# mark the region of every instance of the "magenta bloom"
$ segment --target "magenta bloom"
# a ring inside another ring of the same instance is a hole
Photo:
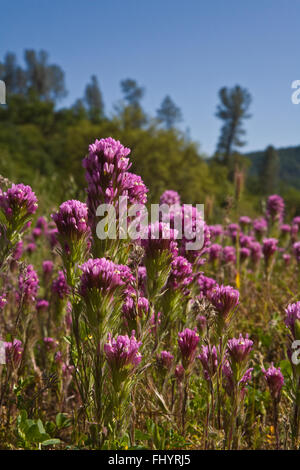
[[[56,224],[59,234],[65,238],[75,240],[79,239],[85,234],[89,233],[88,222],[88,210],[87,205],[79,201],[75,200],[68,200],[60,205],[59,211],[51,216]]]
[[[253,344],[253,340],[249,340],[249,336],[250,335],[246,334],[245,338],[240,334],[238,339],[236,338],[230,339],[228,342],[227,349],[230,356],[232,360],[236,363],[243,363],[247,358],[252,349]]]
[[[295,336],[295,323],[296,321],[300,321],[300,301],[297,302],[292,304],[289,304],[287,308],[285,310],[286,314],[285,323],[286,325],[290,330],[294,338]]]
[[[268,225],[266,219],[262,218],[258,218],[260,219],[255,219],[253,223],[253,228],[257,236],[261,236],[267,231],[268,227]]]
[[[231,311],[235,309],[239,303],[239,292],[231,286],[217,285],[211,290],[209,294],[209,298],[211,302],[217,311],[223,319],[225,321]]]
[[[288,266],[290,263],[291,259],[291,255],[287,253],[284,253],[282,256],[283,259],[286,266]]]
[[[221,225],[217,224],[216,225],[212,225],[208,226],[208,228],[210,232],[211,240],[215,240],[215,239],[223,234],[223,227]]]
[[[223,249],[221,245],[217,244],[212,244],[209,249],[208,251],[209,253],[209,261],[212,262],[213,262],[221,258]]]
[[[217,283],[215,280],[215,279],[207,277],[202,274],[198,277],[198,280],[197,280],[200,291],[201,296],[209,296],[210,291],[215,287]]]
[[[202,365],[205,380],[210,381],[213,376],[216,372],[218,367],[218,356],[216,347],[211,345],[207,346],[202,345],[201,353],[197,356],[197,359],[199,359]]]
[[[222,367],[223,380],[223,384],[226,391],[229,396],[232,396],[234,391],[235,386],[234,377],[232,369],[228,360],[225,360],[225,361]],[[236,385],[239,387],[241,394],[241,398],[243,399],[246,392],[246,387],[252,377],[252,374],[253,368],[248,368],[250,369],[247,369],[243,376]]]
[[[126,319],[130,321],[135,319],[138,314],[141,317],[149,312],[149,302],[147,298],[143,297],[139,297],[138,301],[137,310],[136,312],[136,306],[134,300],[131,296],[127,296],[123,304],[122,309],[123,312]]]
[[[156,222],[149,225],[145,232],[144,237],[141,241],[141,245],[144,247],[145,251],[146,257],[155,258],[160,255],[162,251],[169,251],[172,255],[176,256],[178,251],[176,240],[177,234],[177,230],[171,229],[168,224],[161,222]]]
[[[162,351],[158,357],[157,356],[157,360],[160,367],[161,366],[167,369],[170,369],[172,365],[174,358],[174,357],[170,352],[166,351]]]
[[[268,217],[273,221],[277,220],[282,221],[283,217],[284,209],[284,202],[281,196],[277,195],[272,195],[268,197],[267,206],[267,217]]]
[[[173,215],[174,228],[184,235],[178,242],[179,246],[179,254],[185,257],[195,265],[200,265],[204,263],[203,255],[206,253],[210,244],[210,231],[208,226],[204,220],[201,212],[197,210],[197,208],[190,205],[185,205],[181,206],[177,206],[176,210],[172,211]],[[163,216],[163,221],[167,222],[164,218]]]
[[[192,363],[195,357],[198,344],[200,340],[199,334],[198,334],[196,329],[192,330],[188,328],[178,333],[178,344],[181,351],[182,357],[182,363],[185,368]]]
[[[37,274],[32,265],[28,265],[23,272],[19,277],[19,298],[21,299],[26,303],[34,302],[38,291],[39,286],[39,282]]]
[[[168,282],[171,288],[177,289],[183,287],[185,287],[191,283],[193,279],[192,270],[192,266],[187,259],[181,256],[179,256],[174,258],[171,264],[171,271],[170,276]]]
[[[88,185],[87,192],[88,196],[87,203],[90,212],[90,216],[94,217],[97,207],[102,203],[112,203],[121,195],[125,189],[125,173],[127,173],[131,165],[128,156],[130,153],[130,149],[125,147],[119,142],[110,137],[105,139],[97,140],[89,146],[89,153],[83,160],[82,164],[86,171],[85,175]]]
[[[274,238],[267,238],[263,240],[263,245],[262,249],[264,257],[267,263],[277,250],[278,248],[277,243],[278,245],[278,240]]]
[[[175,372],[174,374],[179,384],[182,383],[183,379],[184,379],[185,371],[184,366],[183,368],[182,364],[177,364],[175,368]]]
[[[147,204],[147,195],[148,189],[140,176],[130,172],[126,172],[124,176],[124,190],[122,195],[128,195],[128,200],[130,204]]]
[[[36,252],[37,246],[35,243],[29,243],[26,248],[26,252],[30,254],[32,254],[35,250]]]
[[[42,234],[42,230],[40,228],[36,227],[35,227],[32,232],[33,239],[35,239],[35,240],[39,238]]]
[[[45,260],[44,262],[43,260],[42,266],[44,275],[50,275],[52,273],[53,269],[53,262],[50,260]]]
[[[293,222],[292,220],[293,225],[298,225],[296,226],[300,227],[300,216],[296,216],[295,218],[294,216]]]
[[[236,251],[235,247],[231,246],[225,246],[223,249],[223,259],[226,264],[235,264],[236,262]]]
[[[243,262],[247,260],[250,256],[251,252],[249,248],[243,247],[240,250],[240,256],[241,262]]]
[[[21,258],[23,251],[23,242],[21,239],[15,246],[15,248],[12,257],[15,261],[19,260]]]
[[[198,315],[196,318],[196,319],[198,330],[201,336],[203,336],[206,330],[207,326],[207,321],[206,317],[202,315]]]
[[[280,226],[280,229],[283,235],[289,234],[291,231],[291,226],[287,224],[284,224]]]
[[[232,223],[228,225],[227,229],[227,233],[231,238],[233,243],[237,243],[236,242],[237,235],[240,230],[240,229],[239,225],[235,223]]]
[[[113,371],[119,371],[129,366],[136,367],[141,361],[142,357],[139,351],[139,347],[140,347],[142,343],[136,340],[134,330],[131,337],[129,339],[128,335],[122,336],[118,336],[117,339],[112,338],[110,334],[108,336],[108,342],[104,345],[104,349],[108,363]]]
[[[38,218],[36,224],[36,228],[42,231],[45,231],[46,230],[48,225],[47,220],[43,217],[42,216]]]
[[[44,343],[46,348],[48,351],[55,350],[59,344],[58,341],[51,337],[45,337],[43,340]]]
[[[252,223],[252,221],[250,217],[246,216],[241,216],[239,220],[239,222],[242,228],[246,228],[250,226]]]
[[[49,302],[47,300],[39,299],[36,304],[36,308],[38,312],[44,312],[48,310],[49,306]]]
[[[284,378],[281,372],[280,368],[275,368],[273,364],[272,362],[270,367],[266,370],[263,367],[262,371],[267,382],[271,395],[274,400],[279,401],[280,397],[281,390],[284,383]]]
[[[52,291],[56,294],[57,294],[60,299],[63,299],[68,296],[69,292],[70,294],[70,289],[68,285],[64,274],[62,270],[58,272],[58,277],[52,281]]]
[[[255,241],[253,241],[250,246],[251,256],[252,263],[256,265],[261,260],[262,256],[262,248],[260,243]]]
[[[297,242],[293,244],[293,252],[296,258],[297,263],[300,263],[300,242]]]
[[[291,238],[292,242],[296,242],[297,240],[298,233],[299,229],[299,225],[295,224],[294,223],[291,227]]]
[[[104,258],[90,259],[79,267],[83,272],[80,282],[80,292],[82,296],[85,296],[89,290],[96,289],[104,293],[108,293],[112,294],[116,288],[124,284],[124,276],[122,276],[122,265],[117,265],[111,261]],[[127,266],[123,266],[124,270],[123,275],[126,271],[128,277],[131,273]]]
[[[9,220],[13,218],[27,217],[27,216],[35,213],[38,206],[36,197],[30,186],[26,186],[22,184],[12,184],[12,187],[5,192],[0,192],[0,206],[4,212],[7,219]]]
[[[172,190],[167,190],[161,195],[160,200],[160,204],[176,205],[180,205],[180,196],[176,191]]]
[[[16,367],[20,364],[22,357],[23,350],[22,343],[20,340],[14,339],[13,342],[6,342],[5,345],[6,363],[11,365],[15,368]]]
[[[254,241],[252,236],[247,235],[243,234],[241,234],[239,240],[241,248],[242,247],[250,248],[251,245],[253,241]]]

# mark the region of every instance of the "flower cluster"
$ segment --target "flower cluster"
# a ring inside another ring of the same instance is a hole
[[[282,387],[284,383],[284,378],[280,369],[281,368],[275,368],[272,362],[271,367],[269,367],[266,371],[263,367],[262,371],[263,373],[269,388],[272,398],[277,401],[279,400]]]
[[[80,292],[83,297],[92,289],[96,289],[104,293],[111,293],[118,287],[125,284],[124,279],[124,275],[130,276],[131,274],[128,267],[116,264],[109,260],[104,258],[98,258],[94,259],[90,259],[85,263],[80,266],[82,273],[80,281]]]
[[[139,351],[139,349],[142,343],[136,340],[135,336],[135,332],[133,330],[131,337],[128,337],[128,335],[123,336],[119,335],[116,339],[112,338],[111,334],[108,335],[108,342],[104,345],[104,349],[106,356],[107,361],[109,365],[112,370],[119,371],[129,366],[136,367],[141,361],[142,357]]]
[[[175,205],[180,205],[180,195],[175,191],[171,190],[167,190],[161,195],[160,200],[160,204],[166,204],[170,206]]]
[[[300,301],[297,302],[292,304],[289,304],[287,308],[285,310],[286,315],[285,322],[286,325],[290,330],[294,338],[296,332],[295,328],[295,324],[299,322],[299,327],[300,325]]]
[[[88,210],[87,205],[79,201],[75,200],[69,200],[61,204],[58,212],[53,214],[52,217],[57,227],[59,234],[68,239],[77,239],[81,238],[83,234],[85,234],[89,231],[88,224]]]
[[[37,274],[32,265],[28,265],[19,276],[19,296],[25,304],[32,302],[34,302],[38,291],[39,285],[39,280]]]
[[[250,340],[248,334],[246,334],[245,338],[240,334],[238,339],[236,338],[230,339],[228,342],[227,349],[232,361],[238,364],[242,363],[247,359],[250,352],[252,350],[253,342],[254,341]]]
[[[64,272],[60,270],[56,279],[53,280],[52,285],[52,292],[56,294],[60,299],[63,299],[67,297],[70,292],[70,289],[67,283],[66,278]]]
[[[220,316],[226,321],[227,318],[232,311],[236,308],[239,303],[239,291],[230,286],[217,285],[209,292],[209,298],[211,302],[217,311]]]
[[[130,153],[130,149],[125,147],[119,142],[109,137],[109,138],[97,140],[89,146],[89,153],[84,159],[82,163],[86,171],[85,175],[88,185],[87,191],[88,195],[87,204],[90,212],[90,216],[94,216],[97,208],[101,203],[111,203],[117,199],[126,189],[126,175],[131,165],[128,156]]]
[[[23,349],[22,343],[19,339],[14,339],[13,342],[6,342],[5,345],[6,363],[10,365],[14,368],[18,367],[22,359]]]
[[[197,332],[196,328],[193,330],[187,328],[178,333],[178,344],[181,352],[182,358],[182,363],[184,368],[186,368],[194,361],[196,354],[197,347],[200,340],[199,334]]]
[[[273,221],[277,220],[281,222],[283,218],[284,208],[284,202],[281,196],[277,195],[272,195],[268,197],[267,206],[267,217],[271,219]]]
[[[0,205],[5,215],[8,220],[15,218],[24,217],[35,213],[38,206],[36,197],[30,186],[26,186],[22,184],[14,184],[5,192],[0,192]]]
[[[179,256],[174,258],[171,264],[171,271],[170,276],[168,282],[171,288],[177,289],[182,288],[188,286],[192,282],[193,278],[192,271],[192,267],[191,263],[189,263],[187,259],[181,256]]]

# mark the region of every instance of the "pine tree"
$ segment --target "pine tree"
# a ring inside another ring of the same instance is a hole
[[[260,178],[260,182],[262,190],[262,194],[269,195],[276,193],[278,189],[279,179],[279,175],[280,163],[279,156],[277,152],[273,146],[268,146],[264,153],[261,171]]]
[[[217,148],[217,152],[222,158],[224,164],[228,165],[233,150],[242,146],[245,145],[245,141],[241,140],[241,136],[245,135],[245,131],[242,126],[243,120],[252,117],[247,113],[252,99],[250,94],[247,89],[244,89],[237,85],[232,88],[223,87],[219,92],[220,103],[217,108],[216,116],[225,122],[224,123],[221,129],[221,133]]]
[[[84,101],[87,107],[88,115],[92,122],[99,122],[104,116],[104,105],[102,95],[99,86],[97,78],[94,74],[91,78],[91,82],[86,86],[85,91]]]
[[[167,95],[162,102],[160,107],[157,111],[157,116],[158,120],[164,124],[167,130],[168,130],[172,129],[175,125],[177,123],[181,121],[182,121],[182,114],[180,108],[175,105],[171,98]]]

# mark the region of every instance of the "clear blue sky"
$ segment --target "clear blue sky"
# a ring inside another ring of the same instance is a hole
[[[248,143],[244,150],[263,149],[269,144],[277,146],[300,145],[300,105],[293,105],[291,101],[291,82],[300,78],[300,0],[68,0],[0,0],[1,14],[0,39],[0,58],[7,50],[15,52],[21,61],[24,48],[45,49],[50,53],[50,62],[57,63],[64,69],[69,95],[60,105],[68,105],[81,95],[92,73],[97,75],[104,96],[107,114],[112,112],[113,105],[121,96],[119,83],[121,79],[132,77],[147,89],[143,105],[147,111],[154,113],[165,95],[169,94],[182,110],[184,118],[181,129],[190,128],[191,138],[198,140],[201,150],[209,154],[214,151],[221,123],[214,115],[217,102],[217,92],[223,86],[231,86],[238,84],[249,89],[254,98],[251,110],[253,117],[246,122],[247,138]]]

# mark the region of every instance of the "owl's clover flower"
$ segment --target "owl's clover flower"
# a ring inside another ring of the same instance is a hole
[[[300,301],[298,301],[298,302],[290,304],[289,304],[285,310],[286,315],[285,322],[286,325],[290,330],[294,339],[296,336],[296,330],[300,331]]]
[[[216,372],[218,368],[218,355],[217,350],[215,346],[207,345],[209,346],[202,345],[201,352],[197,357],[197,359],[199,359],[201,363],[203,368],[203,372],[205,380],[210,381]]]
[[[185,369],[194,361],[196,354],[197,347],[200,340],[200,336],[197,332],[196,328],[193,330],[187,328],[178,333],[178,344],[181,352],[182,358],[182,364]]]
[[[272,362],[270,367],[266,370],[263,368],[261,368],[267,383],[272,397],[275,401],[279,401],[280,397],[281,390],[284,384],[284,378],[280,368],[275,368]]]
[[[297,263],[300,263],[300,240],[299,242],[295,242],[293,245],[293,252],[295,256]]]
[[[249,335],[247,333],[245,337],[245,339],[240,333],[239,338],[234,338],[229,340],[227,346],[227,350],[233,362],[240,364],[244,362],[248,357],[248,356],[252,349],[253,343],[253,341],[249,339]]]
[[[134,369],[141,361],[142,357],[139,351],[139,349],[142,343],[136,340],[134,331],[129,339],[128,335],[122,336],[118,336],[115,340],[109,332],[108,337],[108,342],[104,344],[104,350],[108,364],[113,372],[119,372],[125,368],[129,368]]]
[[[125,280],[129,279],[130,281],[132,275],[129,268],[126,266],[118,265],[111,261],[105,258],[98,258],[94,259],[90,259],[80,266],[82,273],[80,283],[80,293],[84,298],[92,289],[96,289],[101,292],[112,294],[116,288],[125,284]]]
[[[19,288],[18,297],[26,304],[28,304],[35,301],[39,286],[39,280],[37,274],[32,265],[28,265],[19,276]]]
[[[68,286],[66,278],[64,272],[60,270],[56,279],[53,280],[52,285],[52,292],[54,293],[62,300],[68,296],[70,292],[70,287]]]
[[[235,264],[236,262],[236,251],[235,247],[231,246],[225,246],[223,249],[223,253],[222,255],[224,263],[229,264]]]
[[[0,206],[8,220],[25,218],[35,213],[38,206],[36,197],[30,186],[26,186],[22,184],[12,184],[11,188],[10,188],[5,192],[0,191]]]
[[[5,346],[6,364],[10,365],[14,368],[18,367],[22,359],[23,349],[22,343],[19,339],[14,339],[13,342],[5,342]]]
[[[209,293],[209,299],[215,308],[217,312],[220,319],[226,323],[227,318],[228,318],[232,311],[236,308],[239,303],[239,291],[230,286],[216,285]]]
[[[172,365],[174,358],[174,357],[170,352],[166,351],[161,351],[160,355],[157,356],[157,363],[159,367],[164,367],[162,368],[170,369]]]
[[[273,222],[277,220],[281,222],[283,218],[284,208],[284,201],[282,197],[278,195],[270,195],[267,201],[267,217],[271,219]]]
[[[161,195],[160,200],[160,204],[166,204],[170,206],[175,205],[180,205],[180,196],[176,191],[172,190],[167,190]]]
[[[128,156],[130,153],[130,149],[125,147],[119,142],[110,137],[109,138],[97,140],[89,146],[89,153],[83,160],[82,164],[86,171],[85,175],[88,184],[87,193],[87,203],[89,210],[89,216],[93,219],[96,213],[97,208],[100,204],[107,203],[114,203],[126,188],[125,182],[127,173],[131,165]]]
[[[176,289],[183,288],[187,286],[191,283],[193,279],[192,270],[192,266],[187,259],[181,256],[179,256],[174,258],[171,264],[171,270],[170,275],[168,280],[168,284],[171,288]]]

